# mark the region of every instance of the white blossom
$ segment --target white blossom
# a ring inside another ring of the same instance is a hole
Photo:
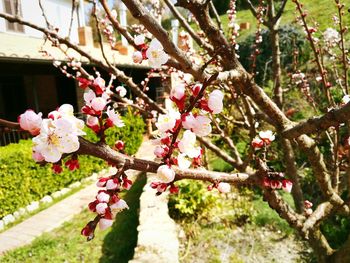
[[[182,154],[184,153],[180,154],[179,154],[177,158],[178,165],[180,169],[186,169],[190,167],[191,163],[191,161],[190,161],[186,158],[186,154]]]
[[[76,151],[79,149],[79,145],[78,134],[83,132],[76,129],[75,123],[70,120],[70,118],[62,117],[56,120],[47,119],[43,120],[41,127],[40,134],[32,139],[34,144],[33,150],[40,153],[44,157],[45,161],[54,163],[60,160],[63,153],[71,153]]]
[[[121,97],[125,97],[127,93],[127,90],[122,86],[118,86],[117,88],[116,86],[116,91],[119,95]]]
[[[118,112],[117,114],[111,107],[108,107],[107,112],[107,114],[111,122],[117,127],[121,127],[125,126],[125,125]]]
[[[159,68],[168,61],[168,55],[164,52],[162,44],[156,39],[154,38],[151,42],[149,47],[146,52],[146,57],[147,55],[149,65],[154,68]]]
[[[213,90],[209,95],[208,103],[208,107],[211,109],[213,114],[217,114],[221,112],[223,109],[223,102],[224,94],[219,90]]]
[[[134,41],[136,45],[143,45],[145,40],[145,36],[142,34],[135,36]]]
[[[329,44],[333,46],[333,45],[337,44],[340,40],[340,35],[338,31],[332,28],[327,28],[323,34],[324,40]]]
[[[183,136],[181,140],[179,141],[178,146],[181,153],[185,154],[189,157],[191,158],[195,158],[199,156],[201,153],[201,148],[197,146],[195,146],[196,142],[196,135],[192,132],[190,130],[186,130],[183,134]]]

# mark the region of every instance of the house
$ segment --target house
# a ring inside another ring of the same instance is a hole
[[[45,42],[42,33],[26,26],[0,19],[0,118],[15,121],[18,115],[29,108],[41,112],[45,115],[63,103],[71,103],[77,112],[81,109],[80,99],[82,91],[78,88],[75,80],[67,78],[56,68],[52,64],[52,59],[39,52],[41,48],[54,56],[58,60],[66,60],[66,56],[56,48]],[[45,11],[46,16],[52,26],[59,29],[59,34],[64,37],[68,37],[72,42],[77,44],[91,54],[103,59],[100,48],[94,46],[91,30],[85,23],[88,3],[83,0],[75,1],[76,5],[72,13],[72,0],[42,0],[42,6]],[[0,0],[0,11],[14,15],[19,14],[23,19],[39,25],[45,27],[46,23],[39,5],[39,1],[27,0]],[[109,58],[118,68],[123,70],[138,82],[144,77],[148,69],[147,64],[136,65],[132,61],[130,56],[123,55],[107,46],[106,51]],[[78,54],[73,52],[69,54],[83,63],[87,62]],[[91,69],[94,65],[89,64],[85,66]],[[132,52],[132,48],[128,47],[129,52]]]

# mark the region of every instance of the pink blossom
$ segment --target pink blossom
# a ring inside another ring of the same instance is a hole
[[[162,165],[157,169],[157,173],[156,175],[158,180],[164,183],[168,183],[172,182],[175,178],[175,173],[173,169],[167,165]]]
[[[219,90],[214,90],[209,94],[208,105],[208,106],[211,110],[213,114],[217,114],[221,112],[223,109],[223,102],[224,94]]]
[[[210,134],[212,130],[211,123],[210,125],[211,121],[208,117],[200,115],[199,115],[195,117],[191,114],[190,114],[186,116],[183,121],[183,127],[192,131],[198,136],[206,136]]]
[[[229,193],[231,191],[231,187],[230,184],[224,182],[220,182],[217,187],[217,190],[218,188],[219,192],[224,193]]]
[[[42,113],[40,113],[36,114],[33,110],[27,110],[26,112],[22,114],[18,117],[18,121],[22,129],[27,131],[34,135],[34,136],[39,134],[40,132],[41,125],[42,121]]]
[[[105,107],[107,103],[107,102],[104,98],[100,97],[97,97],[91,100],[91,105],[92,109],[98,112],[102,111],[102,109],[103,111]]]

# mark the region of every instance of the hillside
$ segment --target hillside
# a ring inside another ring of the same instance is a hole
[[[313,22],[319,22],[320,30],[323,31],[329,27],[334,27],[334,24],[332,20],[332,16],[338,13],[336,6],[335,1],[331,0],[300,0],[304,4],[304,8],[308,11],[309,16],[307,17],[308,21]],[[256,24],[256,20],[251,14],[250,10],[243,10],[237,12],[237,23],[239,24],[243,22],[249,22],[251,26],[250,30],[241,31],[240,34],[241,39],[245,38],[249,33],[255,32]],[[289,0],[286,6],[284,14],[282,16],[281,25],[293,23],[295,19],[295,4]],[[344,25],[350,25],[350,13],[347,11],[350,6],[350,0],[343,0],[342,2],[346,5],[344,21]],[[222,22],[225,32],[227,32],[228,18],[226,14],[221,16]]]

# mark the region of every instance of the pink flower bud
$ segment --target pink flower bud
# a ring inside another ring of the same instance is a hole
[[[293,183],[289,180],[283,180],[282,183],[282,189],[287,192],[290,193],[292,189]]]
[[[139,51],[135,51],[132,56],[133,61],[134,63],[138,63],[138,64],[142,63],[143,59],[143,56],[141,52]]]
[[[40,162],[44,161],[45,158],[44,158],[40,152],[34,151],[33,150],[32,157],[33,158],[35,162]]]
[[[105,178],[107,177],[103,177],[99,179],[96,184],[98,187],[105,187],[106,183],[109,179],[109,177]]]
[[[100,192],[96,197],[96,199],[100,202],[105,202],[107,203],[109,201],[110,197],[110,195],[104,192]]]
[[[251,142],[253,148],[257,150],[262,148],[264,144],[264,141],[257,137],[256,137],[252,140],[252,144]]]
[[[313,203],[307,200],[305,200],[304,203],[305,208],[311,208],[313,205]]]
[[[71,159],[69,160],[64,164],[69,168],[70,171],[73,171],[80,168],[79,161],[76,159]]]
[[[163,183],[162,183],[158,185],[157,190],[160,194],[161,193],[165,192],[167,188],[167,184]]]
[[[125,209],[129,209],[128,205],[127,204],[124,200],[120,199],[119,200],[110,206],[111,210],[113,210],[115,212],[119,212]]]
[[[192,88],[192,90],[193,96],[197,96],[199,93],[202,87],[202,84],[195,84]]]
[[[109,206],[105,203],[100,203],[96,205],[96,212],[101,215],[105,214],[105,212],[108,207]]]
[[[86,124],[90,127],[92,127],[100,124],[99,123],[99,122],[97,117],[93,116],[91,116],[89,115],[86,120]]]
[[[231,191],[231,187],[230,184],[224,182],[220,182],[217,187],[217,190],[218,188],[219,192],[224,193],[229,193]]]
[[[42,121],[42,113],[40,113],[36,114],[35,112],[31,110],[27,110],[26,112],[22,114],[18,117],[18,121],[22,129],[27,131],[31,133],[31,134],[35,136],[39,134]]]
[[[109,190],[113,190],[119,188],[119,183],[117,178],[113,179],[111,179],[107,181],[106,185],[106,189]]]
[[[59,164],[53,164],[52,167],[53,172],[56,174],[60,174],[63,170],[61,165]]]
[[[161,158],[165,156],[165,152],[164,148],[158,145],[157,145],[154,150],[154,155],[159,158]]]
[[[119,140],[117,142],[116,140],[115,146],[119,151],[123,150],[125,147],[125,143],[123,141]]]
[[[168,183],[172,182],[175,178],[175,174],[174,170],[173,170],[167,165],[161,165],[157,170],[157,179],[164,183]]]

